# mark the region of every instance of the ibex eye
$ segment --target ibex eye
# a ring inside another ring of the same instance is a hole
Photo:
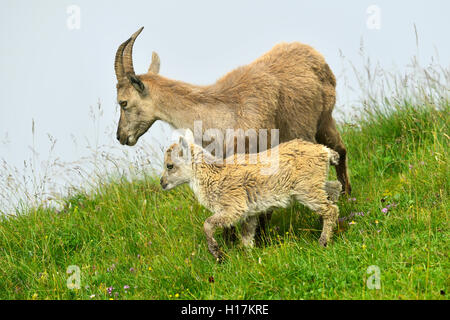
[[[173,165],[171,164],[167,164],[167,169],[171,170],[172,168],[173,170]]]
[[[120,101],[119,103],[122,108],[124,109],[127,105],[127,101]]]

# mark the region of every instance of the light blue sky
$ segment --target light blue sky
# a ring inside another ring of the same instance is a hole
[[[137,73],[143,73],[147,70],[153,49],[161,56],[161,74],[168,77],[198,84],[208,84],[239,65],[247,64],[281,41],[298,41],[312,45],[323,54],[337,77],[343,72],[338,50],[357,65],[360,61],[358,54],[362,38],[368,56],[386,66],[405,66],[417,52],[413,26],[415,22],[419,33],[420,58],[424,64],[438,51],[442,62],[448,67],[450,54],[448,35],[450,28],[450,1],[367,1],[363,0],[331,1],[162,1],[128,1],[2,0],[0,15],[0,85],[1,91],[0,114],[0,143],[7,134],[9,143],[0,144],[0,156],[18,167],[29,155],[32,142],[31,121],[36,123],[36,149],[45,156],[49,145],[47,132],[58,139],[56,152],[63,159],[74,160],[85,151],[74,148],[71,134],[81,141],[86,137],[91,139],[95,131],[89,118],[89,107],[101,102],[105,112],[100,128],[116,123],[114,56],[117,46],[141,26],[146,28],[135,44],[134,63]],[[380,30],[371,30],[365,25],[369,16],[366,11],[370,5],[376,5],[381,11]],[[80,29],[71,30],[66,26],[69,15],[66,11],[71,4],[80,7]],[[150,140],[151,136],[158,138],[160,127],[156,126],[140,139]],[[343,88],[338,86],[338,96],[344,96]],[[99,142],[107,141],[100,130]]]

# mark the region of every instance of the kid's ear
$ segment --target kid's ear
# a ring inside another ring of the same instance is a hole
[[[181,136],[180,136],[179,140],[179,144],[181,147],[183,151],[183,154],[187,154],[187,152],[189,149],[189,141],[185,138],[187,137]]]
[[[183,154],[184,157],[190,155],[190,145],[193,144],[194,144],[194,137],[192,132],[190,129],[186,129],[184,135],[180,136],[179,140],[179,144],[182,150]]]

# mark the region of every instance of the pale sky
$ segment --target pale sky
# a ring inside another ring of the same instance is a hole
[[[443,65],[449,66],[450,48],[448,37],[450,29],[450,2],[445,0],[411,1],[368,1],[362,0],[332,1],[205,1],[128,1],[2,0],[0,14],[0,85],[1,91],[0,114],[0,156],[18,167],[29,156],[32,143],[31,126],[32,118],[36,124],[35,144],[37,151],[45,156],[49,146],[47,132],[58,139],[56,154],[65,160],[74,160],[85,152],[73,146],[71,135],[80,140],[93,138],[95,130],[89,117],[89,107],[101,102],[105,111],[100,128],[117,124],[115,78],[113,65],[116,48],[141,26],[146,27],[134,46],[134,65],[137,73],[145,73],[150,62],[152,50],[157,51],[161,58],[161,74],[167,77],[197,84],[209,84],[237,66],[249,63],[281,41],[298,41],[311,45],[323,54],[339,81],[342,67],[339,51],[356,64],[360,63],[359,52],[362,38],[367,56],[387,67],[406,65],[417,52],[414,30],[414,23],[419,33],[419,51],[421,60],[425,63],[438,52]],[[370,14],[366,12],[372,4],[380,10],[379,29],[370,29],[367,24]],[[72,14],[67,11],[72,4],[80,9],[80,29],[70,29],[67,24]],[[141,138],[148,141],[161,136],[159,123]],[[99,131],[99,142],[118,143],[101,135],[103,131]],[[338,98],[347,95],[342,86],[338,86]],[[341,112],[347,106],[340,104]]]

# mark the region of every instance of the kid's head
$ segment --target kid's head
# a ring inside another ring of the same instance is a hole
[[[160,184],[164,190],[169,190],[179,185],[189,182],[192,175],[192,161],[191,148],[193,148],[193,136],[191,131],[188,131],[185,136],[181,136],[178,143],[174,143],[166,150],[164,158],[164,166],[162,176],[160,180]]]

